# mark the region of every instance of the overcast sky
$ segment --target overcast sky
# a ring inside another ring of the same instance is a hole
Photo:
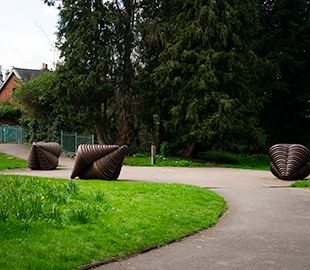
[[[48,64],[48,68],[54,68],[54,62],[57,62],[58,58],[50,42],[54,43],[56,40],[55,32],[57,31],[58,11],[55,7],[50,7],[45,4],[43,0],[10,0],[6,1],[1,1],[0,10],[0,63],[3,75],[7,69],[11,70],[12,66],[20,68],[38,69],[42,69],[42,63]],[[47,38],[43,32],[40,27],[43,29],[47,36]]]

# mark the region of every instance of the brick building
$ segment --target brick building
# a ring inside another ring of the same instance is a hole
[[[4,76],[3,77],[1,65],[0,68],[0,106],[2,101],[8,100],[9,102],[13,102],[12,99],[13,89],[17,82],[16,83],[17,80],[22,78],[27,82],[33,77],[35,78],[39,76],[43,72],[48,72],[47,66],[48,65],[43,63],[42,65],[42,69],[38,70],[31,69],[17,68],[13,67],[11,71],[7,70],[6,71]],[[9,120],[11,119],[0,119],[0,126],[4,124],[10,125],[15,125],[16,123]]]
[[[48,71],[47,66],[48,65],[43,63],[42,65],[42,69],[40,70],[29,69],[17,68],[13,67],[11,71],[7,70],[5,74],[5,77],[3,77],[1,67],[0,68],[0,103],[4,100],[12,100],[13,87],[16,85],[16,80],[22,78],[27,82],[31,79],[32,75],[35,79],[37,77],[44,72]]]

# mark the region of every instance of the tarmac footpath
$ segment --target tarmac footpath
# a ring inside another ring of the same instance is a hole
[[[121,181],[133,181],[156,182],[191,184],[207,188],[223,196],[229,208],[218,223],[214,226],[186,239],[123,261],[108,264],[95,268],[100,270],[125,269],[154,270],[163,269],[167,270],[214,269],[236,269],[261,270],[265,269],[298,270],[305,270],[310,269],[310,189],[291,188],[287,187],[294,181],[283,181],[276,178],[268,171],[245,170],[220,168],[200,168],[144,167],[123,166],[119,179]],[[52,171],[34,171],[27,169],[7,170],[0,172],[6,174],[15,174],[63,178],[69,178],[73,167],[74,160],[61,156],[59,161],[62,166]],[[0,144],[0,152],[21,158],[27,159],[30,148],[22,145],[8,144]]]

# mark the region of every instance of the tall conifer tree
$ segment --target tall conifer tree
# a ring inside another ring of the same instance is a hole
[[[305,0],[260,0],[260,16],[262,24],[262,29],[259,33],[258,38],[258,45],[256,49],[257,53],[262,57],[266,57],[278,64],[279,71],[265,86],[262,91],[270,96],[270,102],[265,107],[262,113],[262,122],[269,135],[269,146],[276,143],[300,143],[310,145],[310,109],[309,105],[310,93],[310,2]]]
[[[258,95],[257,87],[259,78],[268,64],[257,56],[252,50],[254,43],[253,36],[258,28],[258,15],[256,7],[252,1],[229,1],[219,0],[207,1],[174,0],[161,2],[162,11],[160,20],[149,22],[157,25],[160,30],[156,42],[160,41],[163,48],[158,57],[159,64],[152,72],[151,78],[159,90],[169,102],[170,118],[166,118],[165,125],[166,129],[181,137],[183,141],[189,143],[185,156],[192,156],[196,142],[206,142],[220,149],[238,151],[257,151],[265,142],[265,134],[260,126],[258,113],[263,103],[263,98]]]

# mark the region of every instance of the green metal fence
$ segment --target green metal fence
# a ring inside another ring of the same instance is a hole
[[[75,132],[71,132],[61,131],[61,147],[64,151],[71,152],[76,152],[79,145],[82,144],[94,144],[94,135],[92,134],[88,135],[84,135],[78,134]]]
[[[13,126],[2,125],[0,128],[0,142],[3,143],[24,143],[24,135],[23,128],[19,127],[21,126],[17,126],[11,127]]]
[[[75,132],[71,132],[61,131],[60,140],[63,151],[76,153],[77,149],[80,144],[94,144],[94,135],[92,134],[88,135],[84,135],[78,134]],[[0,126],[0,142],[3,143],[25,143],[26,141],[24,136],[24,132],[22,127],[17,126],[13,127],[11,126],[4,125]]]

